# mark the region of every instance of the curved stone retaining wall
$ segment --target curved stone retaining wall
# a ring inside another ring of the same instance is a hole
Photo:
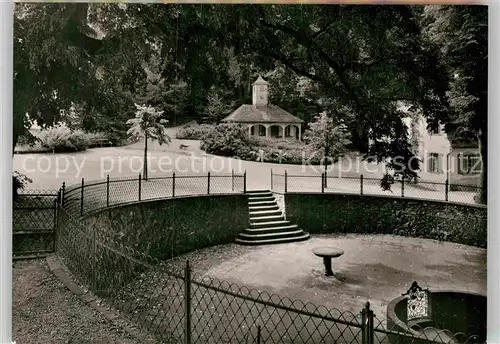
[[[247,195],[233,195],[214,195],[185,197],[139,202],[107,208],[89,214],[83,219],[86,229],[96,229],[97,237],[109,239],[125,245],[137,251],[157,259],[164,260],[194,250],[206,247],[233,242],[237,234],[248,226],[248,201]]]
[[[407,198],[346,194],[297,193],[286,193],[285,197],[286,215],[288,220],[298,224],[300,228],[312,234],[341,233],[389,234],[425,238],[452,242],[484,248],[487,246],[487,208],[483,205],[473,205]]]

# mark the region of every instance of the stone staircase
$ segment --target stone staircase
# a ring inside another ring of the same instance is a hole
[[[276,201],[271,191],[266,190],[247,191],[249,198],[249,227],[239,234],[236,240],[237,243],[247,245],[256,245],[269,244],[286,243],[306,240],[309,238],[309,234],[300,229],[297,225],[293,224],[286,220]]]

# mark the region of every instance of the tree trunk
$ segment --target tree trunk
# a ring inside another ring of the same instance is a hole
[[[328,146],[329,141],[328,136],[328,132],[327,134],[325,149],[324,160],[325,180],[324,185],[325,190],[328,186],[327,180],[327,165],[328,167],[327,161],[329,154],[329,144]]]
[[[12,152],[13,156],[15,152],[15,148],[17,144],[19,138],[19,134],[18,134],[15,129],[13,132],[13,141]]]
[[[482,168],[480,176],[480,185],[481,189],[478,194],[478,203],[487,204],[487,134],[486,130],[480,130],[478,134],[479,149],[481,157],[482,164]]]
[[[148,176],[147,165],[147,145],[148,139],[147,132],[145,132],[145,138],[144,155],[144,160],[143,165],[144,163],[143,170],[143,179],[146,180],[147,180]]]
[[[24,132],[25,128],[24,123],[24,113],[18,110],[16,112],[16,107],[14,107],[13,112],[13,131],[12,154],[14,154],[15,148],[19,139]]]

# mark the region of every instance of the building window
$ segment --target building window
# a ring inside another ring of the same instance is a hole
[[[439,123],[433,123],[428,126],[428,130],[430,135],[439,135],[441,134],[440,125]]]
[[[427,164],[429,173],[441,173],[440,162],[440,154],[436,153],[430,153],[428,157],[428,162]]]
[[[251,132],[251,136],[255,135],[255,126],[252,126],[250,132]]]
[[[259,136],[266,136],[266,127],[262,125],[260,125],[259,128]]]
[[[458,172],[463,175],[470,174],[477,174],[481,172],[482,168],[482,164],[480,155],[476,153],[466,153],[458,155]]]
[[[290,126],[286,126],[285,129],[285,137],[290,137],[291,135],[291,128]]]
[[[260,86],[260,91],[265,91],[265,86]]]

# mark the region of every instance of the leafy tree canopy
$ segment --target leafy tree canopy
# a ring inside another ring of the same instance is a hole
[[[314,113],[339,109],[350,133],[353,148],[369,152],[368,142],[386,138],[390,142],[369,148],[381,160],[403,153],[405,157],[412,153],[402,119],[405,115],[398,108],[402,100],[412,111],[421,113],[430,125],[439,121],[447,125],[447,130],[455,136],[478,140],[484,163],[486,158],[486,138],[487,6],[432,6],[266,5],[239,5],[235,6],[160,4],[17,4],[15,26],[15,110],[15,139],[24,132],[32,119],[49,126],[60,118],[62,109],[68,109],[72,103],[82,106],[83,126],[125,132],[124,123],[134,111],[134,102],[154,104],[172,122],[198,120],[207,115],[207,105],[213,107],[220,100],[224,105],[234,101],[236,106],[251,101],[251,84],[259,73],[271,80],[271,100],[277,105],[309,121]]]

